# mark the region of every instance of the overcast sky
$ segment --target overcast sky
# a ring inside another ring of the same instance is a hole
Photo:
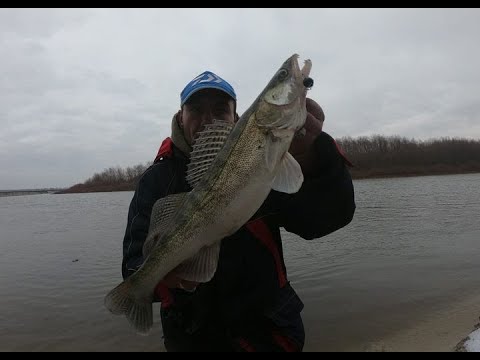
[[[0,189],[66,187],[81,182],[111,166],[127,167],[153,160],[162,140],[170,134],[171,116],[179,109],[179,94],[187,82],[205,70],[213,71],[231,83],[237,92],[239,114],[250,105],[285,59],[297,52],[301,61],[310,57],[313,63],[311,75],[316,83],[308,95],[322,104],[326,115],[324,130],[336,138],[347,136],[396,135],[419,139],[456,137],[480,139],[480,9],[131,9],[0,9]]]

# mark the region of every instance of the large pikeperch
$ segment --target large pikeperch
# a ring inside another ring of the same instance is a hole
[[[286,60],[251,106],[234,125],[220,120],[215,120],[196,136],[186,178],[194,189],[190,192],[168,196],[157,201],[152,210],[149,232],[144,246],[145,262],[136,272],[108,293],[105,299],[105,305],[113,314],[124,314],[138,332],[147,333],[153,325],[152,305],[155,287],[164,276],[174,269],[182,279],[200,282],[209,281],[214,275],[217,265],[221,239],[234,233],[252,217],[264,201],[272,189],[288,193],[297,192],[303,182],[303,175],[300,166],[288,151],[295,133],[303,127],[306,117],[306,92],[312,81],[308,78],[312,63],[307,59],[303,68],[299,68],[297,54]]]

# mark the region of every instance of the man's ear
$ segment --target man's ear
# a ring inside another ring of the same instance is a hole
[[[182,109],[178,110],[178,111],[175,116],[178,125],[182,130],[183,128],[183,120]]]
[[[237,112],[235,112],[235,121],[236,123],[239,119],[240,118]]]

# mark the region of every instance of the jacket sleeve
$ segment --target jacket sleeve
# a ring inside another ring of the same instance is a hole
[[[340,152],[334,139],[323,131],[315,140],[313,144],[318,162],[314,172],[305,178],[301,188],[296,194],[287,194],[274,191],[269,195],[278,215],[279,225],[283,227],[288,231],[296,234],[307,240],[318,238],[331,233],[347,225],[352,221],[355,210],[354,189],[351,177],[344,158]]]
[[[167,194],[171,178],[171,170],[167,161],[161,161],[146,170],[139,180],[129,208],[127,224],[123,241],[123,250],[122,275],[124,279],[134,273],[143,263],[143,245],[147,236],[150,223],[150,217],[153,206],[156,201]]]

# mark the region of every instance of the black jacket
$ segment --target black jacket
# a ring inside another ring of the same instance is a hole
[[[304,340],[303,325],[299,314],[304,306],[289,283],[285,266],[280,231],[281,227],[306,239],[319,238],[345,226],[352,220],[355,209],[353,184],[343,156],[339,151],[333,138],[324,132],[313,142],[318,155],[318,166],[313,175],[306,177],[300,191],[294,194],[288,194],[272,191],[261,207],[248,223],[231,236],[222,240],[218,267],[213,279],[208,283],[199,285],[194,293],[176,289],[164,289],[160,293],[162,324],[167,350],[189,351],[238,350],[293,351],[302,349]],[[169,194],[190,191],[185,176],[188,159],[167,139],[163,144],[154,164],[146,170],[139,181],[129,209],[128,222],[123,243],[122,273],[125,279],[143,264],[142,247],[147,235],[152,207],[156,200]]]

